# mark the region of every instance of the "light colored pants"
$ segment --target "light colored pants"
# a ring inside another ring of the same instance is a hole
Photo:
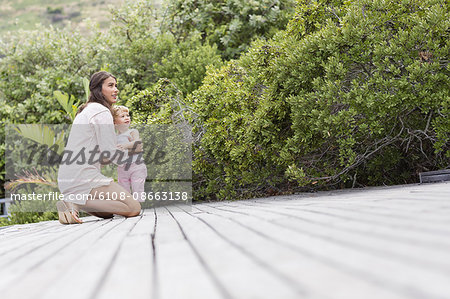
[[[140,164],[132,163],[129,169],[125,171],[125,166],[118,166],[118,183],[123,187],[129,192],[136,193],[140,194],[145,191],[144,188],[147,175],[147,166],[143,163]]]

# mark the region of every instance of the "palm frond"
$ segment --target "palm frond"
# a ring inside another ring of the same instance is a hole
[[[54,188],[57,188],[57,182],[49,176],[44,176],[37,173],[36,169],[34,169],[34,172],[25,170],[23,175],[16,176],[17,178],[16,180],[10,181],[5,184],[5,189],[10,191],[14,191],[20,186],[26,184],[36,184],[50,186]]]

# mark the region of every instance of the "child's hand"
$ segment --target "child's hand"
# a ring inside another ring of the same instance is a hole
[[[141,140],[140,139],[135,141],[132,144],[131,152],[135,153],[139,153],[143,151],[143,145]]]
[[[117,147],[119,149],[122,151],[125,151],[126,149],[124,145],[122,144],[118,144]]]

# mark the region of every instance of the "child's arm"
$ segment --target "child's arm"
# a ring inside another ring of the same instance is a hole
[[[130,134],[132,138],[133,139],[129,141],[134,142],[139,140],[140,142],[139,136],[139,134],[138,130],[134,129],[130,132]]]
[[[142,140],[140,138],[138,130],[135,129],[130,132],[130,134],[132,138],[131,144],[132,142],[133,144],[131,147],[130,153],[132,152],[133,154],[142,152],[143,150]]]
[[[124,150],[135,150],[132,152],[142,152],[142,142],[140,138],[139,137],[139,132],[135,129],[133,129],[130,133],[131,137],[132,137],[130,141],[129,139],[130,142],[118,145],[118,148]],[[134,144],[137,143],[137,145]]]

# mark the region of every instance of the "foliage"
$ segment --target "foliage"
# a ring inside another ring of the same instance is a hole
[[[12,210],[10,219],[0,218],[0,226],[6,226],[18,224],[23,224],[34,223],[44,221],[54,220],[58,220],[58,216],[57,212],[49,212],[51,211],[43,212],[20,212],[20,208],[16,208],[15,205],[10,206]]]
[[[354,186],[358,175],[363,184],[381,184],[387,181],[402,183],[414,181],[418,172],[449,166],[448,148],[442,146],[449,143],[448,134],[450,127],[435,125],[447,120],[449,95],[448,62],[449,45],[448,38],[448,8],[440,1],[358,1],[346,7],[339,23],[330,24],[300,41],[300,45],[310,52],[288,50],[291,55],[276,67],[282,68],[288,63],[295,66],[280,74],[278,79],[297,76],[298,81],[288,80],[281,87],[289,93],[292,110],[293,136],[287,143],[291,157],[301,154],[301,159],[292,159],[293,175],[307,180],[344,181],[352,180]],[[404,168],[386,174],[379,180],[370,179],[373,170],[383,174],[383,164],[389,164],[393,153],[401,158]],[[307,174],[296,171],[295,167],[306,170]],[[299,85],[302,81],[308,84]]]
[[[142,91],[127,101],[126,106],[129,107],[132,120],[134,124],[152,125],[157,124],[166,124],[174,126],[184,132],[183,134],[189,134],[189,137],[194,143],[199,141],[204,131],[199,119],[192,106],[186,103],[182,93],[169,79],[161,79],[151,88]],[[195,125],[196,130],[193,135],[190,134]]]
[[[203,41],[210,43],[212,45],[217,45],[224,59],[228,59],[236,58],[247,49],[251,41],[257,38],[271,38],[276,31],[284,28],[293,11],[294,5],[294,0],[262,0],[258,1],[238,0],[187,0],[169,0],[167,4],[165,19],[161,26],[162,30],[167,30],[172,33],[175,37],[182,39],[188,38],[193,33],[200,33]]]
[[[286,30],[289,35],[299,39],[323,28],[329,23],[333,23],[337,25],[341,22],[342,18],[346,12],[346,9],[351,2],[352,1],[336,0],[297,0],[296,10],[293,18],[290,20]]]
[[[55,201],[47,200],[14,200],[8,209],[9,215],[10,213],[9,219],[0,219],[0,226],[29,223],[52,220],[57,220],[58,218],[55,205]],[[26,196],[30,194],[49,194],[49,192],[55,192],[57,189],[55,178],[49,175],[44,177],[35,172],[33,173],[27,173],[24,177],[12,182],[8,188],[13,189],[16,195],[22,195]]]
[[[217,68],[223,64],[219,54],[215,45],[211,46],[207,44],[202,45],[198,37],[193,35],[190,39],[178,43],[176,48],[167,55],[161,59],[160,63],[155,63],[154,70],[158,78],[167,78],[177,86],[184,95],[189,94],[195,90],[201,85],[202,81],[205,76],[207,67]]]
[[[206,71],[206,65],[220,66],[222,62],[216,47],[201,43],[198,35],[193,35],[181,42],[173,34],[159,30],[159,21],[157,12],[147,0],[128,3],[120,9],[112,11],[114,21],[110,31],[111,37],[108,46],[110,50],[106,61],[114,61],[110,65],[110,71],[127,84],[134,90],[142,90],[150,87],[161,78],[168,78],[176,84],[184,94],[190,93],[200,85]],[[121,96],[125,100],[136,94],[132,92]]]
[[[434,0],[422,1],[371,1],[362,0],[340,5],[337,1],[311,1],[310,9],[305,9],[305,1],[300,1],[296,16],[285,31],[269,41],[258,41],[240,60],[208,74],[203,85],[188,98],[207,130],[195,152],[194,170],[203,177],[202,195],[233,199],[235,193],[245,196],[254,196],[255,192],[270,194],[318,187],[349,186],[416,182],[416,172],[444,168],[450,166],[449,137],[449,81],[448,76],[449,30],[449,11],[443,1]],[[317,22],[310,22],[309,16],[319,16]]]
[[[82,81],[92,73],[100,68],[102,59],[102,52],[97,45],[102,43],[100,34],[84,37],[79,33],[74,31],[40,27],[38,31],[11,33],[0,40],[0,100],[0,120],[4,123],[45,123],[49,124],[62,123],[69,123],[71,118],[55,108],[56,99],[54,94],[54,90],[60,90],[72,97],[81,98],[86,92]],[[1,178],[4,182],[4,160],[0,158]],[[3,141],[5,137],[4,127],[0,127],[0,137]],[[0,155],[4,157],[4,144],[0,149]]]
[[[65,113],[70,117],[71,121],[73,121],[76,115],[78,109],[79,103],[75,103],[75,97],[72,95],[66,95],[59,91],[57,91],[53,92],[54,96],[62,107],[63,107]]]
[[[215,48],[208,45],[202,45],[199,40],[194,37],[190,40],[177,44],[173,36],[166,34],[161,34],[154,38],[148,37],[141,40],[136,40],[132,42],[124,40],[121,45],[111,45],[116,49],[110,53],[110,61],[115,61],[114,65],[111,65],[110,70],[119,78],[120,82],[126,82],[132,86],[131,88],[135,91],[143,90],[150,87],[154,84],[161,78],[167,78],[174,82],[184,94],[188,94],[197,88],[201,83],[206,73],[206,67],[211,66],[220,66],[222,63],[220,56]],[[125,95],[121,91],[121,98],[125,100],[135,95],[135,92]]]
[[[14,35],[11,34],[1,41],[0,48],[0,54],[4,56],[0,61],[0,99],[1,103],[0,114],[2,119],[6,118],[15,123],[59,123],[64,121],[64,115],[54,108],[56,102],[52,91],[59,90],[81,99],[84,95],[83,78],[88,77],[102,66],[102,50],[97,46],[104,42],[100,33],[85,38],[75,31],[41,27],[38,31],[20,32]]]
[[[133,123],[144,124],[153,124],[157,123],[168,124],[172,123],[171,116],[174,115],[174,110],[185,109],[184,104],[182,101],[182,93],[176,86],[167,79],[161,79],[150,88],[140,91],[138,94],[127,101],[126,106],[129,108]]]
[[[16,129],[19,135],[23,137],[31,140],[41,145],[45,145],[49,148],[53,146],[57,146],[58,150],[57,149],[57,154],[61,154],[64,149],[65,142],[64,135],[65,131],[59,132],[55,132],[55,130],[50,127],[46,125],[32,124],[19,124]]]

